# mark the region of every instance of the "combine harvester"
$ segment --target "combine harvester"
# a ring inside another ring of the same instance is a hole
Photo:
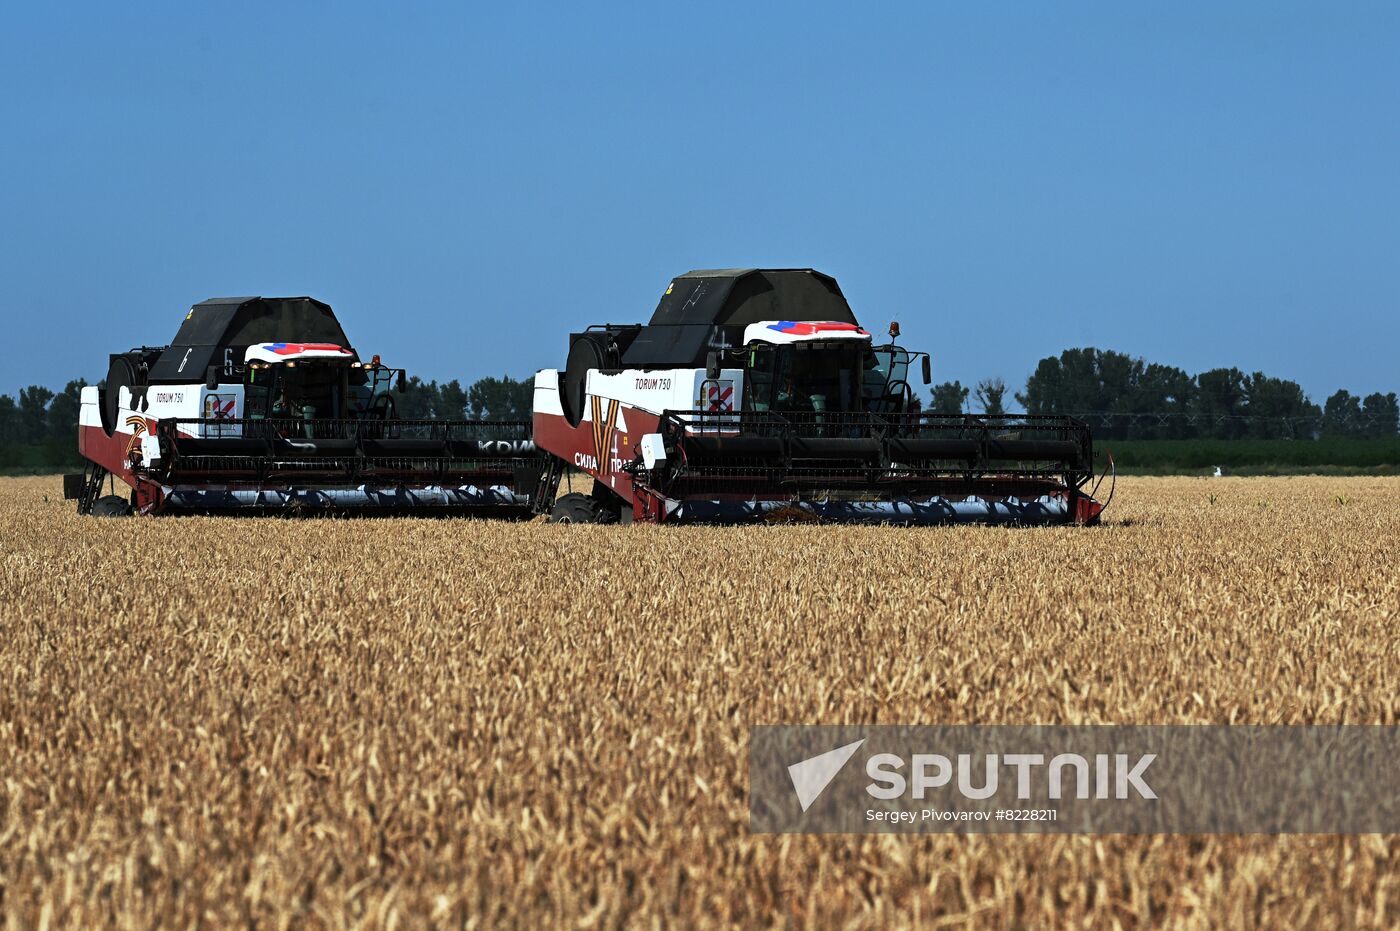
[[[385,367],[376,355],[365,363],[350,345],[330,306],[308,297],[278,298],[218,298],[193,305],[170,346],[137,348],[111,357],[105,386],[82,389],[78,447],[90,464],[85,473],[65,476],[65,497],[77,499],[79,512],[104,515],[197,512],[460,513],[528,517],[541,467],[526,422],[398,419],[391,387],[403,385],[404,370]],[[117,481],[130,490],[116,494]]]
[[[877,346],[859,325],[835,279],[810,269],[739,269],[691,272],[671,281],[648,325],[602,325],[572,334],[565,369],[538,372],[534,390],[534,439],[547,457],[533,507],[557,522],[738,522],[784,520],[914,524],[964,522],[1096,524],[1104,507],[1085,486],[1094,478],[1092,440],[1087,425],[1070,417],[1041,415],[942,415],[922,412],[907,379],[916,362],[924,384],[930,383],[929,357],[891,344]],[[561,480],[572,486],[579,471],[591,476],[591,489],[559,494]]]

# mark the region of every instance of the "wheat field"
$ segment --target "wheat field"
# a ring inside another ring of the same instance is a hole
[[[747,831],[747,727],[764,723],[1400,723],[1400,478],[1125,479],[1102,528],[571,527],[458,520],[80,519],[55,478],[0,479],[0,676],[0,907],[8,927],[253,925],[295,927],[778,925],[801,928],[919,926],[1393,926],[1400,921],[1400,847],[1395,836],[922,836],[765,836]]]

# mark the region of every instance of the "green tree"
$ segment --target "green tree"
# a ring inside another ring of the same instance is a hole
[[[1007,389],[1004,381],[999,377],[981,380],[975,390],[975,396],[984,413],[988,415],[1000,415],[1006,412],[1002,401]]]
[[[1243,379],[1245,399],[1242,412],[1249,418],[1246,422],[1247,433],[1252,438],[1266,439],[1289,438],[1311,438],[1314,434],[1314,425],[1323,412],[1309,401],[1300,385],[1293,381],[1270,377],[1259,371]]]
[[[33,385],[21,390],[19,400],[19,413],[21,436],[21,443],[36,444],[42,442],[47,434],[47,407],[54,394],[50,389],[41,386]]]
[[[1132,428],[1133,438],[1150,439],[1186,439],[1197,433],[1187,418],[1196,391],[1194,379],[1183,369],[1149,362],[1140,372],[1131,405],[1133,411],[1163,416],[1146,419]]]
[[[1044,413],[1081,413],[1091,411],[1103,411],[1108,409],[1100,373],[1099,351],[1091,347],[1067,350],[1061,353],[1059,360],[1058,397],[1053,398],[1049,408]]]
[[[441,404],[438,416],[448,419],[462,419],[465,415],[467,404],[467,393],[462,388],[458,380],[455,379],[440,386],[439,393]]]
[[[0,446],[11,446],[19,443],[21,430],[20,425],[19,410],[13,397],[7,394],[0,396]]]
[[[533,379],[520,381],[507,376],[481,378],[465,389],[457,379],[440,385],[435,381],[425,382],[415,376],[408,379],[404,391],[396,393],[397,415],[404,419],[459,419],[465,417],[494,420],[528,420],[532,417]]]
[[[1196,379],[1197,389],[1193,399],[1192,412],[1200,418],[1198,425],[1199,435],[1219,439],[1237,439],[1245,434],[1244,422],[1238,418],[1243,414],[1246,400],[1245,376],[1236,368],[1222,369],[1200,373]]]
[[[936,385],[932,391],[932,403],[930,409],[931,413],[947,415],[956,415],[964,413],[966,403],[970,390],[962,386],[957,380]]]
[[[1149,384],[1147,363],[1119,352],[1088,347],[1065,350],[1060,356],[1043,359],[1027,382],[1025,393],[1017,393],[1016,398],[1029,413],[1079,415],[1106,413],[1119,415],[1162,412],[1156,408],[1156,395],[1167,395],[1168,388]],[[1136,417],[1110,417],[1095,433],[1108,438],[1120,438],[1128,434]],[[1152,378],[1166,382],[1172,370],[1162,367],[1152,367]],[[1179,385],[1174,391],[1180,393]]]
[[[467,390],[467,408],[471,417],[478,419],[501,420],[529,420],[533,415],[533,379],[519,380],[504,375],[500,377],[485,377],[474,382]]]
[[[1330,437],[1343,437],[1357,435],[1362,430],[1361,417],[1361,400],[1342,388],[1326,400],[1322,420],[1322,435]]]
[[[409,420],[432,419],[437,418],[440,399],[438,386],[435,381],[425,383],[417,376],[411,376],[406,381],[403,391],[395,391],[395,405],[398,418]]]
[[[1027,380],[1025,390],[1015,394],[1015,398],[1027,412],[1037,414],[1059,413],[1065,392],[1064,385],[1065,377],[1061,360],[1053,357],[1041,359],[1032,375]]]
[[[1397,394],[1392,392],[1387,394],[1373,393],[1365,398],[1362,409],[1367,421],[1365,429],[1366,435],[1375,438],[1393,438],[1400,430],[1400,403],[1397,403]]]
[[[68,443],[73,442],[76,435],[81,399],[81,390],[87,383],[81,379],[69,381],[63,390],[56,395],[49,406],[47,417],[47,437],[51,440]]]

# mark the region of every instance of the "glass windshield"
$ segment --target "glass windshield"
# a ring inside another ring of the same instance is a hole
[[[908,350],[892,345],[872,348],[864,344],[838,343],[801,343],[779,346],[757,343],[744,350],[746,366],[744,409],[762,412],[851,412],[896,413],[907,409],[911,395],[908,380],[912,355]]]
[[[275,365],[249,369],[245,385],[247,417],[254,418],[334,419],[360,415],[373,396],[364,370],[343,364],[303,363],[293,365]]]
[[[784,346],[752,345],[749,350],[744,407],[756,411],[795,412],[859,411],[863,408],[862,378],[868,363],[873,363],[867,345],[846,343],[798,343]]]

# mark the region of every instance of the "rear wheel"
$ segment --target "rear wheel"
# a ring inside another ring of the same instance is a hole
[[[93,504],[90,513],[95,516],[106,517],[129,516],[132,512],[131,504],[125,497],[118,495],[107,495],[98,498]]]
[[[559,498],[551,511],[550,523],[611,524],[618,522],[618,513],[593,496],[581,493],[570,493]]]

